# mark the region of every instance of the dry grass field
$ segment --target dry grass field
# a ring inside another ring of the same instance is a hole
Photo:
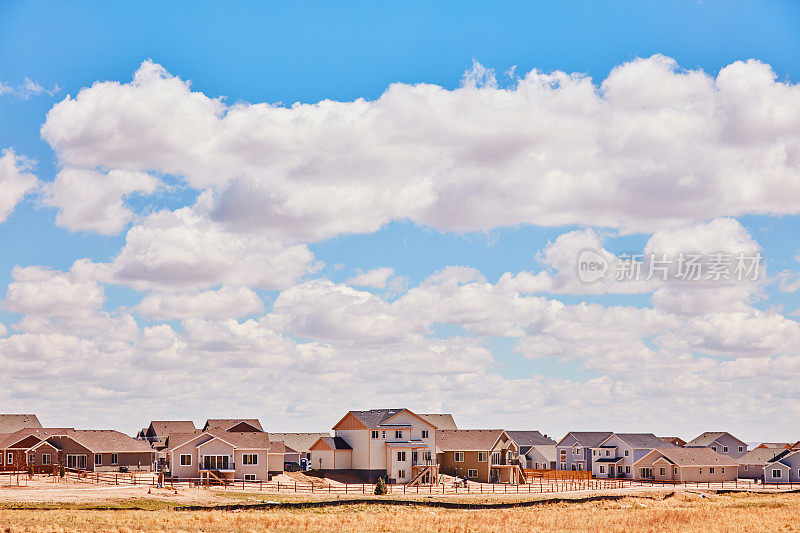
[[[147,531],[227,532],[270,531],[308,532],[349,531],[451,532],[528,531],[623,531],[627,532],[718,531],[732,532],[739,531],[800,531],[800,494],[739,494],[702,496],[694,493],[679,493],[673,497],[662,500],[635,498],[587,503],[563,503],[534,507],[499,510],[450,510],[425,507],[402,507],[378,505],[359,505],[300,510],[222,511],[140,511],[128,510],[106,511],[76,510],[0,510],[0,532]]]

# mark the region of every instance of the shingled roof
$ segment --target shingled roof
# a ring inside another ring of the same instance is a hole
[[[546,445],[555,445],[556,443],[554,440],[546,436],[535,430],[515,431],[508,430],[506,432],[515,442],[519,446]]]
[[[747,444],[727,432],[705,432],[686,443],[685,447],[706,447],[711,445],[721,437],[727,435],[743,444]]]
[[[736,461],[729,456],[718,453],[708,448],[701,447],[691,448],[672,447],[663,449],[654,450],[650,453],[658,453],[665,457],[669,462],[679,466],[737,466]]]
[[[472,430],[444,430],[436,432],[436,446],[437,452],[458,451],[490,451],[497,441],[505,432],[501,429],[474,429]]]
[[[633,449],[651,449],[672,448],[676,447],[672,443],[663,441],[652,433],[614,433],[614,435],[621,439],[625,443]]]
[[[203,427],[203,431],[206,431],[210,429],[220,429],[224,431],[227,431],[233,427],[241,423],[247,423],[260,431],[264,431],[259,420],[254,418],[249,419],[208,419]]]
[[[302,453],[307,453],[312,445],[321,437],[328,437],[331,435],[325,431],[320,433],[269,433],[271,442],[282,442],[287,446],[292,449]]]
[[[433,425],[437,430],[454,430],[458,429],[453,417],[452,414],[444,413],[436,413],[424,414],[414,413],[418,416]]]
[[[21,429],[30,428],[41,428],[42,426],[35,414],[0,414],[0,433],[12,433]]]
[[[612,432],[578,432],[572,431],[567,434],[567,436],[572,435],[579,445],[586,447],[599,447],[601,443],[613,434]]]
[[[115,430],[77,430],[71,429],[66,432],[66,435],[87,448],[94,453],[116,453],[139,452],[154,452],[149,444],[143,441],[139,441],[125,434]]]
[[[784,448],[781,449],[777,448],[757,448],[734,460],[741,465],[763,465],[772,460],[777,458],[780,455],[786,455],[783,453],[788,450]]]
[[[154,433],[160,438],[166,437],[172,433],[187,433],[197,431],[194,422],[186,420],[176,420],[174,421],[151,421],[149,428],[152,428]]]
[[[13,445],[25,439],[30,436],[34,436],[41,440],[44,440],[55,435],[66,435],[69,431],[75,431],[71,428],[25,428],[14,432],[0,434],[0,449],[4,449]]]

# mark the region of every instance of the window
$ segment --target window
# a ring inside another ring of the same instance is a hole
[[[397,454],[397,461],[402,461],[402,462],[406,461],[406,452],[404,451],[398,451]]]
[[[428,438],[429,438],[429,431],[427,430],[422,430],[421,433],[421,438],[425,439]]]
[[[29,454],[28,461],[30,464],[34,464],[35,462],[35,455],[36,454],[33,453]]]
[[[561,462],[566,462],[567,451],[565,450],[561,450],[560,452],[560,456]]]
[[[716,473],[715,472],[715,468],[714,467],[710,467],[709,469],[709,473],[712,474]]]
[[[245,465],[257,465],[258,463],[258,458],[257,454],[243,454],[242,459],[242,464]]]
[[[415,449],[413,452],[412,450],[412,461],[413,463],[417,463],[418,461],[418,453]]]
[[[102,455],[100,454],[95,454],[94,457],[94,464],[97,465],[102,465]]]
[[[701,474],[702,474],[702,468],[703,467],[699,468],[698,473]]]
[[[423,459],[426,461],[431,461],[432,459],[432,454],[430,450],[428,450],[423,452]]]
[[[398,439],[402,439],[403,437],[403,435],[402,430],[395,430],[395,438]]]
[[[624,456],[626,457],[629,456],[629,450],[625,450],[624,452]]]
[[[744,470],[747,471],[748,469],[748,465],[744,465]]]
[[[488,460],[488,452],[478,452],[478,461],[481,462],[487,462]]]
[[[659,475],[664,476],[666,475],[666,468],[662,467],[660,467],[659,471]]]
[[[618,473],[622,473],[623,471],[623,466],[621,465],[620,464],[617,468]]]
[[[721,473],[725,474],[723,473],[725,473],[725,469],[723,466],[721,469]]]
[[[478,474],[478,470],[476,469],[468,469],[468,472],[467,477],[470,478],[477,478]]]
[[[399,479],[403,479],[406,477],[405,470],[398,470],[398,477]]]
[[[379,434],[378,430],[372,430],[371,433],[371,438],[373,439],[377,439],[379,438]]]
[[[74,469],[81,469],[85,470],[87,463],[87,455],[67,454],[67,467]]]
[[[492,455],[492,463],[495,464],[500,464],[501,462],[501,456],[499,452],[494,452]]]
[[[674,475],[678,475],[679,471],[679,469],[680,468],[676,467],[674,469]]]
[[[599,472],[601,473],[605,473],[605,469],[603,465],[600,465],[599,468]]]
[[[386,432],[385,430],[381,432],[382,434],[382,438],[385,439],[386,437]]]
[[[112,454],[111,455],[111,464],[114,465],[118,464],[118,454],[114,453]]]
[[[781,478],[781,470],[777,469],[773,469],[772,473],[772,477],[775,478]]]
[[[716,452],[717,451],[717,447],[715,446],[711,446],[711,449]]]
[[[723,453],[727,453],[728,452],[728,448],[729,447],[725,446],[723,448]]]
[[[464,452],[455,452],[454,455],[454,461],[457,462],[463,462],[464,460]]]
[[[606,450],[605,453],[606,456],[610,456],[610,450]]]
[[[192,456],[189,454],[181,454],[180,457],[180,465],[183,466],[191,466],[192,462]]]
[[[244,474],[244,479],[245,481],[254,482],[256,481],[256,475],[254,474]]]
[[[51,464],[51,455],[49,454],[43,454],[42,457],[42,463],[43,465],[47,465]]]
[[[9,452],[7,455],[7,465],[11,465],[13,462],[13,453]]]
[[[207,455],[203,457],[203,462],[204,470],[230,470],[229,464],[230,456],[226,455]]]
[[[630,474],[630,466],[626,466],[625,468],[625,472],[626,474]]]
[[[592,450],[592,455],[595,456],[597,455],[597,450]]]
[[[744,451],[744,447],[743,446],[739,446],[738,448],[738,452],[741,453]]]
[[[579,447],[575,447],[574,449],[573,447],[573,452],[575,456],[576,456],[580,455],[581,449]]]

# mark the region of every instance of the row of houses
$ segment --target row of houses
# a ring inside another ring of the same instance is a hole
[[[589,471],[594,478],[711,482],[747,478],[771,482],[800,482],[800,443],[765,443],[750,451],[746,443],[726,432],[706,432],[687,442],[677,437],[659,437],[650,433],[570,432],[558,442],[536,430],[459,429],[450,413],[416,413],[406,408],[348,411],[328,432],[292,433],[267,433],[257,419],[209,419],[200,427],[187,420],[153,421],[133,438],[112,430],[86,430],[41,427],[35,415],[0,415],[0,449],[5,469],[33,465],[61,464],[67,467],[88,470],[159,470],[176,479],[265,481],[284,471],[286,465],[303,462],[323,476],[345,473],[371,483],[382,477],[391,483],[415,485],[437,483],[441,473],[476,482],[517,484],[527,482],[532,470]]]

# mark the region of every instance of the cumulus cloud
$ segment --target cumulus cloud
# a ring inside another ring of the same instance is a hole
[[[0,223],[5,222],[16,206],[26,194],[36,187],[38,180],[30,171],[32,167],[32,162],[16,154],[13,149],[9,148],[0,151]]]
[[[428,84],[393,84],[375,101],[329,102],[285,106],[260,103],[226,105],[221,99],[208,97],[155,63],[145,61],[129,83],[101,82],[52,107],[41,132],[67,168],[105,168],[181,175],[191,187],[216,190],[213,219],[239,230],[258,231],[281,240],[312,241],[344,233],[372,232],[391,220],[407,219],[443,230],[467,231],[521,224],[551,225],[578,224],[644,231],[744,213],[797,214],[800,196],[797,172],[800,154],[800,86],[778,80],[769,66],[754,60],[732,63],[714,76],[699,70],[681,70],[673,59],[658,55],[619,65],[599,84],[581,74],[530,72],[502,88],[477,64],[459,88],[451,90]]]
[[[37,266],[27,267],[15,267],[12,271],[12,281],[8,286],[4,306],[7,310],[18,313],[43,317],[57,317],[84,316],[100,309],[105,301],[103,288],[95,279],[84,263],[77,262],[70,272],[61,272]]]
[[[152,293],[145,296],[137,306],[136,310],[140,315],[159,321],[190,318],[209,319],[215,319],[220,320],[245,316],[263,311],[263,303],[255,292],[245,287],[223,287],[218,289],[198,292],[160,293]]]
[[[378,289],[382,289],[386,288],[390,278],[394,275],[394,269],[390,267],[382,267],[363,272],[360,271],[346,282],[355,286],[368,287]]]

